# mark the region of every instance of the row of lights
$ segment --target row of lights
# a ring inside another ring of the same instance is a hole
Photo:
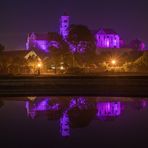
[[[37,67],[40,68],[42,67],[42,63],[41,62],[37,64]],[[60,68],[62,70],[64,70],[65,69],[63,65],[61,65]],[[53,69],[55,69],[54,65],[52,68]]]
[[[112,58],[111,63],[114,67],[117,63],[118,62],[114,59],[113,60]],[[39,71],[42,66],[42,63],[41,62],[37,64],[37,66],[39,69]],[[63,70],[65,69],[63,65],[61,65],[60,69]],[[54,68],[56,67],[51,67]]]

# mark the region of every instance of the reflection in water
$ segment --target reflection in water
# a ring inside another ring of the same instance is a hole
[[[121,112],[121,102],[117,101],[119,102],[98,102],[97,105],[97,117],[100,119],[104,120],[109,119],[114,119],[112,118],[120,116]]]
[[[118,116],[119,118],[124,111],[127,107],[129,107],[134,108],[140,110],[147,107],[147,100],[145,99],[130,99],[127,102],[128,99],[123,100],[125,99],[119,100],[121,99],[117,98],[113,100],[110,99],[102,101],[102,99],[100,99],[93,97],[92,98],[86,97],[64,97],[66,98],[58,97],[45,97],[41,98],[33,97],[29,97],[27,102],[26,103],[27,116],[32,118],[33,119],[37,118],[37,117],[45,115],[48,119],[53,120],[59,120],[60,132],[63,137],[67,137],[70,136],[71,128],[81,128],[87,126],[91,123],[92,120],[105,121],[114,121]]]
[[[70,136],[70,121],[69,116],[66,110],[61,117],[60,120],[60,130],[61,134],[63,137]]]
[[[58,103],[53,103],[51,99],[52,98],[46,97],[48,98],[45,98],[41,100],[33,101],[34,102],[30,101],[26,101],[26,106],[28,118],[29,116],[33,119],[39,114],[37,113],[44,112],[48,112],[46,113],[51,112],[55,112],[55,113],[59,111],[60,109],[60,104]]]

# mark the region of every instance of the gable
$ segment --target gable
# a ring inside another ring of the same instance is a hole
[[[33,41],[34,39],[35,41],[36,37],[35,33],[31,33],[30,37]]]
[[[98,31],[97,34],[106,34],[106,32],[102,29]]]
[[[103,28],[101,29],[96,33],[102,35],[108,34],[106,35],[117,35],[117,34],[113,29],[107,28]]]
[[[29,57],[34,56],[38,57],[41,62],[41,58],[34,52],[36,51],[31,50],[33,51],[28,52],[25,56],[24,58],[27,60]]]

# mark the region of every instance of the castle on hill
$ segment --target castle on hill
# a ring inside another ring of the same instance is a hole
[[[67,39],[69,32],[70,22],[70,18],[65,12],[64,15],[60,17],[60,21],[59,32],[51,32],[43,34],[41,34],[33,32],[28,34],[26,45],[26,49],[29,50],[33,48],[35,48],[40,49],[40,50],[48,53],[51,47],[60,48],[61,44],[61,40],[63,40],[68,43],[69,49],[73,52],[83,52],[85,47],[86,41],[80,42],[79,47],[80,45],[79,51],[73,44],[68,42]],[[114,31],[114,30],[106,28],[103,28],[99,29],[94,33],[93,34],[96,40],[96,44],[95,42],[97,48],[120,48],[120,38],[119,34]]]

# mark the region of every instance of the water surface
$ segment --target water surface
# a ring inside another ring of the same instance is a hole
[[[1,145],[4,145],[4,147],[18,147],[22,148],[31,147],[57,147],[61,147],[65,148],[74,147],[129,147],[136,146],[140,147],[144,145],[148,146],[148,98],[135,98],[113,97],[90,97],[76,96],[54,97],[48,96],[46,97],[20,97],[0,98],[0,131]]]

